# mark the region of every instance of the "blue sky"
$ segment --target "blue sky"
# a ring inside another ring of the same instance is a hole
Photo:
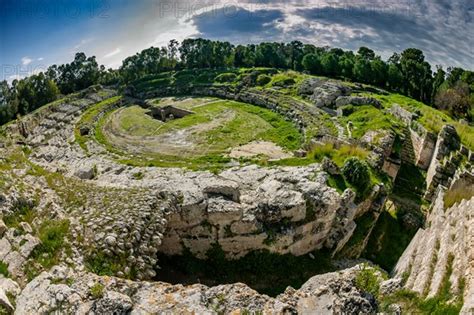
[[[188,37],[201,37],[230,41],[236,43],[255,43],[263,41],[288,41],[296,39],[322,46],[326,45],[354,50],[363,45],[370,47],[386,58],[394,52],[410,47],[422,48],[431,64],[451,65],[474,69],[474,0],[308,0],[304,1],[252,0],[229,1],[185,0],[59,0],[0,0],[0,79],[11,80],[45,68],[51,64],[69,62],[76,51],[83,51],[88,55],[95,55],[100,63],[116,68],[124,58],[152,45],[157,46],[163,45],[172,38],[182,40]]]

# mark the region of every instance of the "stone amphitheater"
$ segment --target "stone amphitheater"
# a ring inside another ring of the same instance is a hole
[[[338,190],[329,184],[329,177],[340,170],[331,162],[267,167],[259,160],[266,152],[256,152],[251,160],[226,159],[217,171],[212,160],[208,171],[175,167],[180,157],[150,156],[139,150],[125,150],[107,144],[107,134],[100,129],[111,113],[137,104],[147,110],[153,100],[178,95],[212,98],[244,103],[276,113],[295,127],[302,140],[298,148],[277,147],[290,156],[304,155],[315,141],[351,142],[346,135],[331,135],[317,118],[327,114],[336,115],[339,107],[349,104],[381,106],[375,98],[351,97],[350,87],[330,81],[310,80],[300,88],[303,99],[294,99],[280,92],[230,87],[188,87],[183,90],[171,87],[140,93],[130,88],[123,97],[113,90],[96,87],[54,103],[5,127],[8,138],[0,147],[0,162],[14,166],[1,168],[0,210],[5,217],[14,213],[19,200],[31,200],[38,214],[32,222],[19,222],[19,226],[9,227],[0,221],[0,258],[8,267],[11,278],[0,277],[0,304],[16,314],[44,314],[54,312],[68,314],[173,314],[177,313],[210,314],[371,314],[380,311],[376,297],[355,283],[368,268],[380,283],[380,291],[387,295],[403,287],[430,297],[437,293],[449,268],[450,291],[463,297],[465,315],[473,311],[473,219],[474,199],[464,200],[444,211],[443,195],[461,182],[472,186],[472,167],[459,166],[466,160],[472,162],[474,155],[459,142],[455,128],[448,125],[436,136],[408,121],[406,131],[411,151],[402,156],[427,171],[426,200],[433,200],[424,228],[419,230],[396,266],[391,278],[362,260],[339,261],[339,271],[312,276],[299,290],[289,287],[275,298],[261,294],[242,283],[222,284],[216,286],[172,284],[156,281],[160,263],[156,255],[173,256],[187,252],[201,260],[217,244],[227,260],[236,260],[258,250],[280,255],[311,256],[316,265],[323,259],[314,254],[323,251],[335,258],[354,235],[357,219],[367,213],[373,213],[375,218],[383,211],[388,192],[382,182],[378,184],[360,201],[352,189]],[[33,258],[35,251],[41,244],[37,234],[43,219],[68,220],[70,233],[65,248],[51,269],[43,270]],[[369,157],[375,166],[396,177],[400,162],[390,158],[395,139],[389,135],[378,145],[371,144]],[[160,111],[162,123],[185,124],[185,116],[195,109],[185,115],[178,110]],[[393,107],[393,115],[402,121],[413,118],[402,109]],[[97,275],[104,265],[111,266],[111,274]],[[145,137],[154,142],[160,131],[155,131]],[[98,261],[103,264],[92,270],[86,267]],[[129,160],[141,160],[141,165],[132,164]],[[209,130],[195,129],[192,135]],[[397,314],[399,305],[390,305]],[[168,168],[155,163],[171,163]],[[31,275],[36,268],[43,272]],[[177,143],[183,148],[189,144]],[[462,280],[464,288],[458,291]]]

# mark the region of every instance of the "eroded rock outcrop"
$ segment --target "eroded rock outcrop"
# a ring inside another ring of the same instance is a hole
[[[216,286],[211,288],[198,284],[189,286],[173,285],[160,282],[135,282],[113,277],[102,277],[89,273],[76,273],[66,267],[53,267],[50,272],[44,272],[28,284],[17,299],[17,308],[15,314],[43,314],[55,311],[70,314],[151,314],[174,313],[214,314],[218,313],[233,314],[252,313],[275,314],[372,314],[376,312],[377,305],[373,296],[357,288],[354,281],[362,267],[358,266],[339,272],[324,274],[311,278],[298,290],[289,287],[285,292],[275,298],[260,294],[245,285],[240,283]]]

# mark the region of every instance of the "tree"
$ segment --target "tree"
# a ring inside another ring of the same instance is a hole
[[[388,69],[388,77],[387,79],[389,88],[394,91],[400,91],[402,87],[402,83],[403,79],[402,74],[398,66],[398,65],[391,63],[393,64],[389,64]]]
[[[280,68],[286,68],[285,48],[285,44],[275,43],[262,43],[256,46],[255,59],[255,65],[258,66]]]
[[[403,90],[405,94],[419,100],[425,101],[429,101],[429,96],[431,95],[432,83],[432,79],[431,66],[424,59],[424,54],[420,49],[410,48],[402,52],[400,59],[400,63],[403,80]]]
[[[329,52],[324,54],[321,59],[321,62],[323,73],[328,76],[335,76],[339,75],[339,67],[337,55],[333,53]]]
[[[314,54],[308,54],[306,55],[305,55],[302,61],[303,68],[313,74],[321,74],[322,72],[322,68],[320,60],[318,55]]]
[[[357,53],[360,57],[367,60],[371,60],[375,59],[375,55],[376,56],[374,51],[366,47],[360,47]]]
[[[446,73],[441,66],[438,66],[435,74],[433,80],[433,86],[432,91],[431,100],[435,100],[436,96],[440,90],[443,84],[445,83]]]
[[[338,66],[340,70],[342,76],[346,78],[353,79],[353,74],[355,63],[355,57],[353,53],[351,52],[345,52],[344,55],[339,58],[339,64]]]
[[[54,65],[49,67],[46,73],[46,76],[54,81],[55,81],[62,94],[68,94],[86,88],[91,85],[98,83],[100,75],[100,70],[97,62],[95,56],[87,57],[84,53],[76,53],[74,60],[69,64],[65,64],[58,66]]]
[[[377,57],[372,60],[370,64],[372,77],[371,78],[370,83],[381,87],[385,87],[387,83],[388,67],[386,63],[379,57]]]
[[[301,70],[302,68],[302,64],[301,64],[303,57],[303,48],[304,46],[302,42],[298,41],[292,41],[292,42],[286,45],[286,54],[288,57],[288,61],[287,63],[290,69],[297,70]]]
[[[13,89],[11,88],[6,80],[0,82],[0,125],[4,124],[13,119],[18,111],[18,104],[17,99],[13,92]]]
[[[54,82],[41,72],[41,73],[26,78],[19,81],[15,84],[16,96],[19,100],[19,112],[23,115],[38,108],[43,105],[48,103],[54,101],[59,93],[59,89]]]
[[[370,61],[364,58],[357,57],[355,62],[353,72],[354,77],[356,81],[364,83],[370,83],[373,79],[373,75],[371,66]]]
[[[474,105],[471,100],[470,95],[470,89],[466,82],[458,81],[453,87],[445,90],[440,91],[437,95],[435,100],[435,104],[439,109],[448,111],[452,116],[459,118],[466,118],[470,120],[474,117],[470,117],[472,109]]]

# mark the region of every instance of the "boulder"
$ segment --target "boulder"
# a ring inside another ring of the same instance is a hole
[[[351,96],[342,96],[337,98],[335,103],[336,107],[340,107],[348,105],[362,106],[363,105],[371,105],[377,108],[382,108],[382,105],[380,101],[374,98],[369,97]]]
[[[318,107],[327,107],[331,108],[335,103],[336,99],[341,96],[345,96],[350,95],[352,89],[336,81],[329,80],[325,79],[314,78],[310,78],[303,81],[300,85],[298,92],[301,95],[307,97]]]
[[[91,308],[91,312],[94,314],[111,314],[122,315],[129,314],[132,309],[133,304],[131,299],[129,296],[113,291],[107,291],[103,297],[98,300],[94,302]]]
[[[77,169],[74,175],[79,178],[85,180],[91,180],[95,178],[96,174],[95,168],[93,167],[84,167]]]

